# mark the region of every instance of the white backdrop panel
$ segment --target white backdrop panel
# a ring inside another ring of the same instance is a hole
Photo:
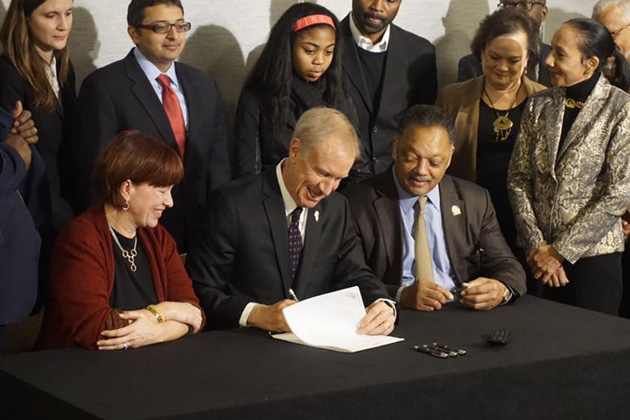
[[[271,26],[290,5],[299,2],[294,0],[183,0],[187,19],[193,23],[193,29],[188,35],[188,44],[180,60],[203,69],[215,77],[221,91],[231,126],[241,87],[246,74],[259,54]],[[405,0],[395,22],[402,27],[431,40],[437,47],[439,78],[440,84],[455,82],[457,62],[460,57],[469,53],[469,44],[480,20],[487,14],[495,9],[497,0]],[[75,0],[74,28],[70,39],[71,56],[77,72],[77,90],[85,75],[97,68],[119,59],[125,55],[133,45],[126,33],[126,18],[127,0]],[[544,34],[547,42],[562,22],[573,17],[590,16],[595,0],[547,0],[550,11]],[[351,0],[319,0],[318,3],[331,9],[342,20],[351,8]],[[10,0],[0,0],[0,19],[4,16]]]

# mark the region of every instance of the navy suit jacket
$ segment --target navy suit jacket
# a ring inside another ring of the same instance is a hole
[[[38,289],[38,266],[41,240],[30,213],[18,191],[18,187],[22,184],[27,172],[26,165],[16,150],[12,147],[0,142],[0,294],[0,325],[16,322],[28,316],[33,309],[36,301]],[[44,165],[37,155],[38,165]]]
[[[370,161],[367,168],[361,168],[368,171],[367,175],[379,173],[385,170],[392,162],[392,140],[395,136],[404,112],[411,106],[417,104],[433,104],[437,94],[437,76],[435,48],[429,41],[392,24],[384,72],[379,109],[374,109],[372,101],[354,40],[350,32],[349,15],[340,23],[344,46],[342,60],[345,86],[356,108],[359,121],[359,131],[364,153]]]
[[[208,319],[207,325],[212,328],[238,328],[241,314],[249,302],[273,304],[283,299],[292,299],[288,291],[291,287],[300,300],[356,285],[360,287],[365,306],[380,298],[388,298],[386,290],[365,263],[347,201],[341,194],[333,193],[308,212],[304,246],[296,278],[292,282],[290,277],[288,241],[288,227],[284,205],[275,169],[230,183],[214,191],[211,207],[207,214],[207,224],[191,244],[186,267],[193,281],[194,288]]]
[[[100,148],[117,134],[126,129],[137,129],[162,140],[179,153],[174,135],[164,108],[133,54],[133,49],[125,58],[95,71],[84,80],[79,94],[77,126],[74,138],[73,161],[78,171],[75,188],[80,199],[76,204],[77,210],[82,211],[93,202],[89,183],[95,158]],[[218,90],[214,79],[194,67],[175,62],[175,70],[186,99],[189,116],[188,132],[184,162],[185,180],[173,189],[174,208],[166,211],[160,221],[175,239],[180,252],[185,252],[189,236],[212,189],[232,179],[225,120]]]

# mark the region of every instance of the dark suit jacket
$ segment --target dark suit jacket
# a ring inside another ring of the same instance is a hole
[[[21,99],[24,109],[32,111],[32,118],[38,131],[39,141],[35,146],[45,164],[46,172],[45,181],[36,187],[37,191],[32,191],[29,197],[24,197],[30,209],[35,209],[48,220],[39,220],[35,214],[38,226],[52,223],[56,234],[73,218],[73,213],[69,203],[71,199],[71,178],[69,152],[73,119],[76,101],[75,84],[75,75],[71,65],[67,84],[60,89],[60,101],[55,112],[49,112],[35,108],[34,103],[35,98],[33,90],[27,82],[4,56],[0,60],[0,106],[9,112],[13,110],[17,101]]]
[[[123,60],[115,62],[92,73],[83,82],[79,96],[77,127],[74,139],[73,160],[78,170],[76,189],[81,193],[82,199],[76,203],[78,210],[83,210],[92,202],[90,176],[96,155],[102,146],[121,131],[134,128],[155,136],[179,152],[168,118],[160,101],[134,56],[132,50]],[[214,80],[196,68],[180,63],[175,63],[177,75],[186,99],[189,116],[189,125],[184,163],[185,171],[185,180],[173,189],[174,208],[166,211],[161,222],[176,240],[180,252],[185,252],[188,236],[211,190],[231,179],[230,158],[228,154],[226,126],[218,90]]]
[[[540,57],[538,62],[529,63],[528,70],[528,76],[530,79],[550,88],[551,84],[548,68],[544,62],[551,51],[551,46],[540,41]],[[457,81],[461,82],[478,77],[482,74],[481,62],[478,57],[473,54],[471,54],[461,58],[458,64],[458,76]],[[534,78],[533,75],[536,70],[536,66],[538,69],[538,79]]]
[[[358,55],[357,48],[351,33],[349,24],[350,14],[341,23],[344,48],[342,55],[345,86],[356,108],[359,120],[359,130],[364,152],[371,162],[368,169],[371,174],[381,173],[392,163],[392,140],[396,134],[399,123],[405,111],[414,104],[433,104],[437,93],[437,77],[435,48],[429,41],[402,29],[392,24],[385,68],[380,105],[377,109],[373,109],[372,101]]]
[[[301,300],[332,291],[356,285],[360,287],[364,302],[367,306],[379,298],[388,298],[386,290],[367,266],[357,241],[355,228],[347,201],[343,196],[333,193],[308,212],[304,246],[296,278],[292,285],[290,277],[288,243],[288,228],[283,201],[274,169],[261,174],[227,184],[214,192],[206,227],[192,243],[187,258],[187,269],[193,281],[196,293],[207,316],[209,326],[213,328],[238,327],[241,315],[248,302],[273,304],[283,299],[291,299],[288,291],[291,287]]]
[[[518,296],[523,295],[526,291],[524,270],[507,245],[501,233],[490,197],[486,190],[472,183],[446,175],[440,183],[440,194],[443,225],[447,249],[456,284],[472,280],[481,276],[496,279],[510,287]],[[386,285],[390,294],[394,296],[401,283],[403,254],[402,223],[399,207],[398,195],[391,169],[345,190],[357,227],[367,262],[376,274]],[[454,214],[455,205],[462,212],[458,215]]]
[[[36,302],[38,287],[38,264],[41,240],[28,210],[17,189],[26,177],[26,165],[16,150],[10,146],[0,142],[0,295],[0,325],[16,322],[28,316],[31,312]]]

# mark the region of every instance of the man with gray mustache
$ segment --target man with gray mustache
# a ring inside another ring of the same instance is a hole
[[[507,245],[501,233],[488,191],[470,182],[445,175],[454,150],[453,143],[454,122],[447,112],[435,106],[416,105],[405,113],[393,143],[393,165],[383,173],[348,188],[344,192],[349,201],[366,261],[377,277],[384,282],[389,293],[402,307],[423,311],[438,311],[449,301],[457,300],[469,309],[488,310],[505,303],[512,302],[526,291],[524,270]]]

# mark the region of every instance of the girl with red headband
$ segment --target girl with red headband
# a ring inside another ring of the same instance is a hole
[[[235,135],[236,139],[236,176],[243,177],[272,168],[288,155],[288,148],[295,125],[300,116],[308,109],[319,106],[333,107],[345,113],[356,127],[357,123],[356,112],[345,92],[342,82],[341,56],[340,51],[342,39],[339,30],[339,22],[333,13],[324,7],[310,3],[300,3],[292,6],[285,12],[271,30],[268,41],[246,82],[240,97],[236,119]]]

